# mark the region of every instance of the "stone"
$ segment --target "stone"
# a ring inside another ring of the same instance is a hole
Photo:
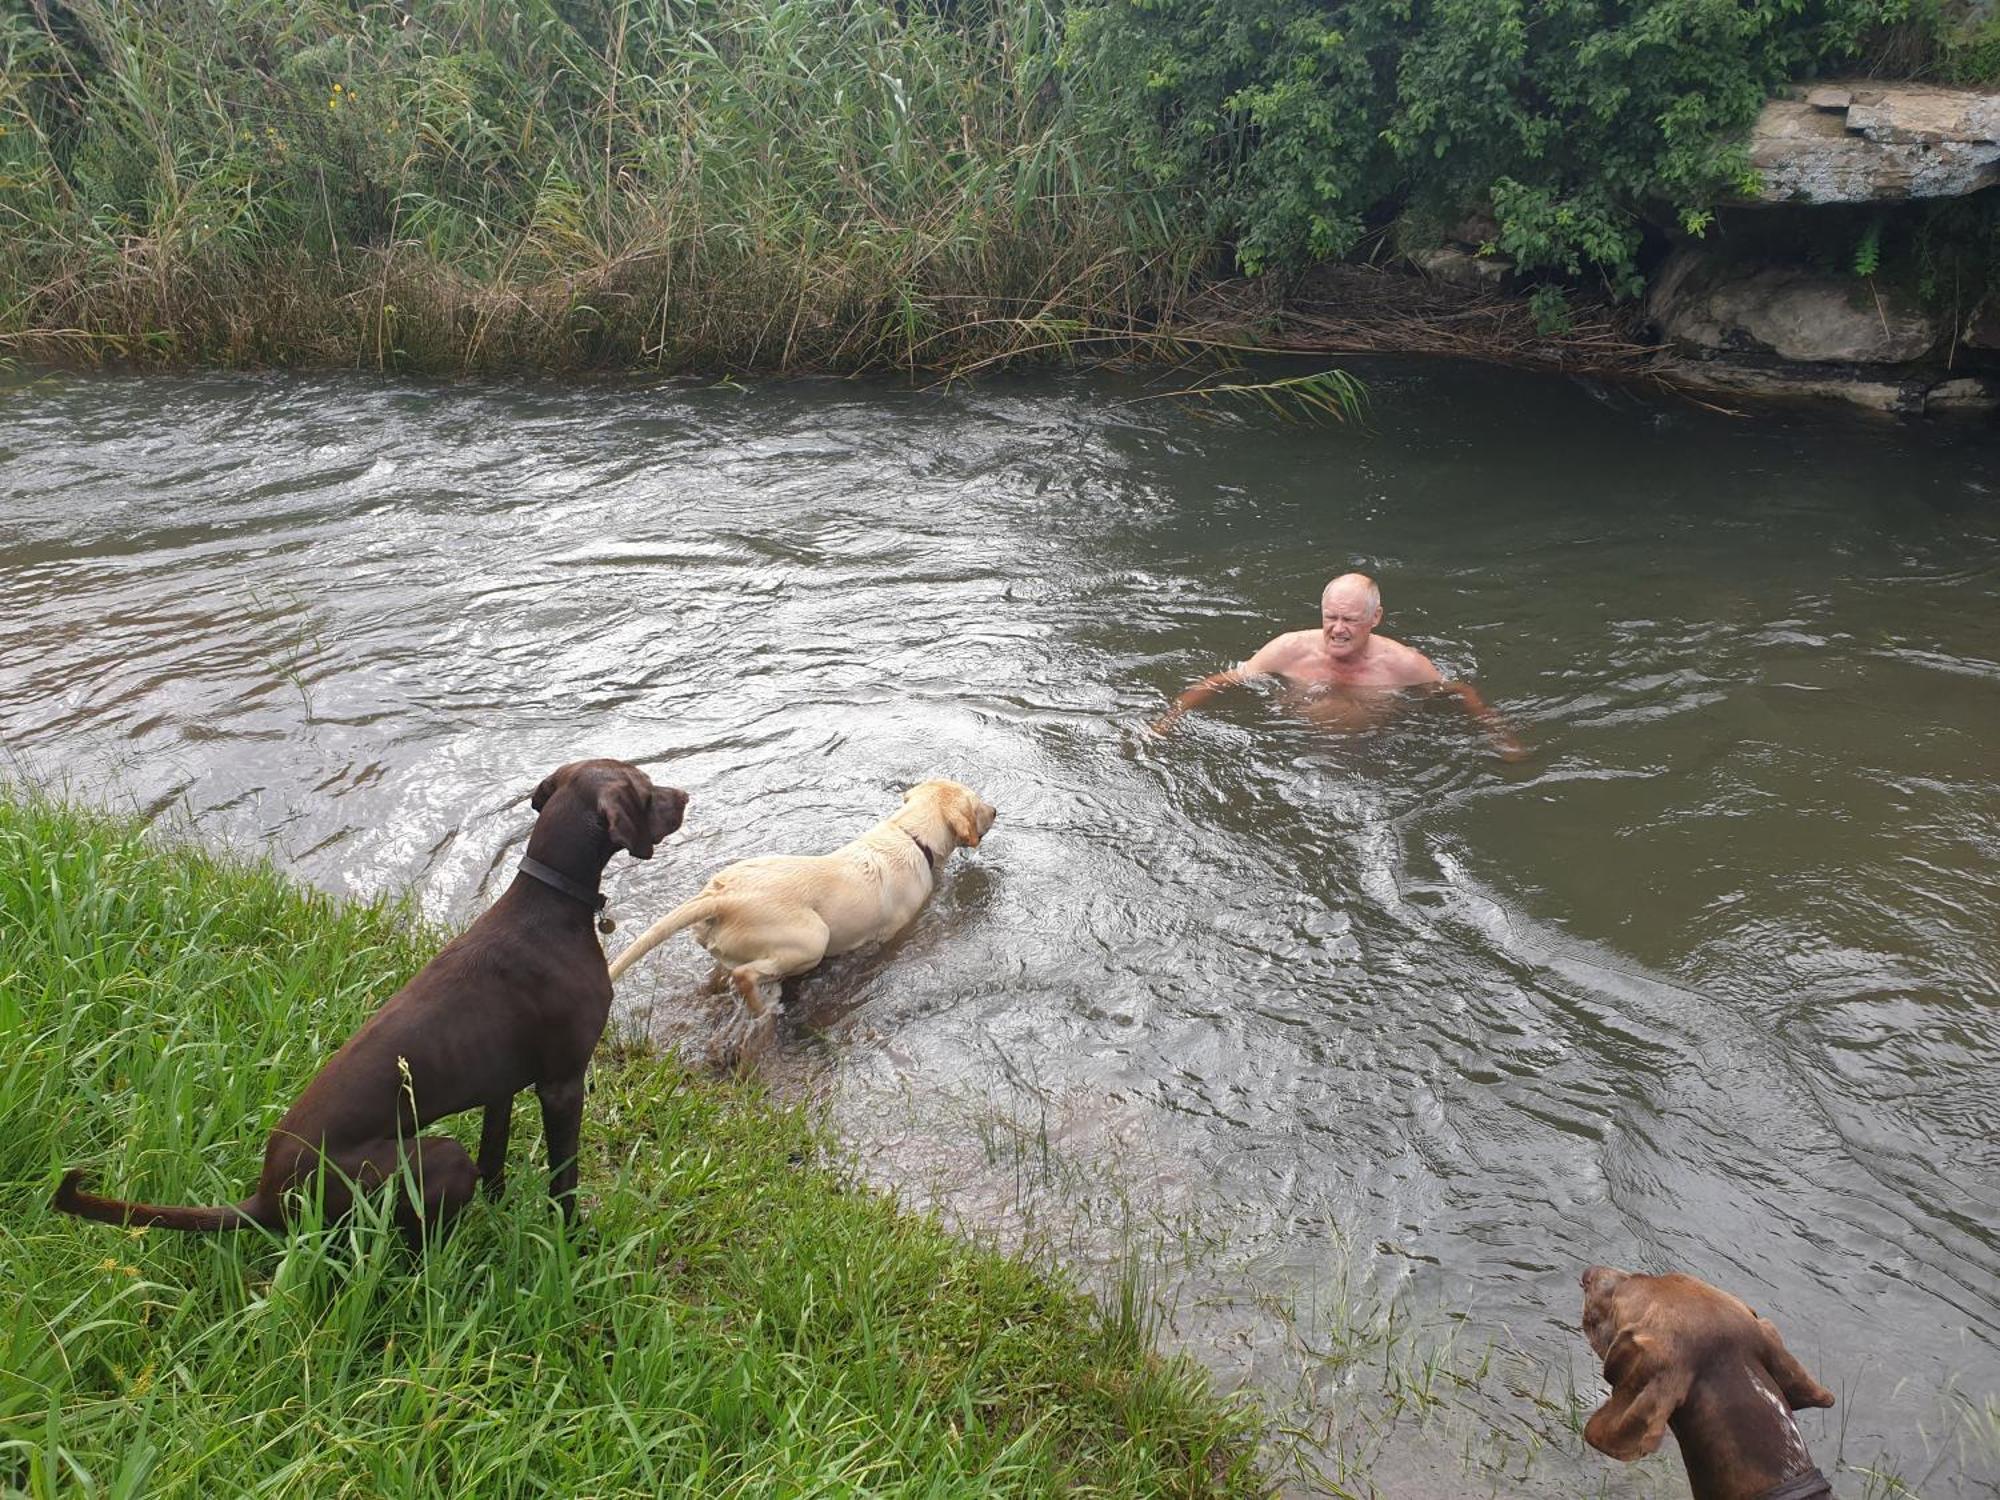
[[[2000,305],[1988,302],[1977,309],[1967,322],[1960,335],[1960,342],[1973,349],[2000,349]]]
[[[1960,377],[1939,382],[1924,393],[1924,408],[1925,412],[1958,415],[1986,415],[2000,410],[2000,386],[1991,381],[1975,377]]]
[[[1924,357],[1938,342],[1938,327],[1929,314],[1902,293],[1855,278],[1836,277],[1797,267],[1733,263],[1689,246],[1675,251],[1656,278],[1647,303],[1647,312],[1668,342],[1702,351],[1770,354],[1791,362],[1900,364]]]
[[[1829,83],[1807,88],[1802,96],[1769,100],[1748,137],[1749,157],[1761,180],[1752,203],[1862,203],[1964,195],[2000,182],[2000,94],[1919,84]]]
[[[1498,242],[1501,231],[1498,221],[1488,212],[1481,210],[1468,212],[1447,234],[1447,240],[1475,249]]]
[[[1473,288],[1496,288],[1512,269],[1511,263],[1503,257],[1479,255],[1457,245],[1446,245],[1410,253],[1410,259],[1424,275],[1449,284]]]
[[[1925,382],[1844,378],[1836,374],[1810,373],[1765,366],[1735,364],[1725,360],[1686,360],[1668,363],[1660,372],[1669,382],[1688,390],[1765,399],[1804,401],[1840,401],[1866,410],[1893,415],[1913,414],[1926,410]]]

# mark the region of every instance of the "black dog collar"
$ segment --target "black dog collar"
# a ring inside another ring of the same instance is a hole
[[[938,868],[938,859],[936,855],[926,843],[906,828],[900,829],[907,835],[923,854],[929,867],[935,873]]]
[[[608,899],[601,891],[594,891],[540,861],[524,856],[519,865],[520,871],[584,905],[600,917],[598,924],[600,931],[608,934],[616,928],[610,918],[601,915]]]
[[[1803,1474],[1785,1481],[1763,1493],[1757,1500],[1831,1500],[1833,1492],[1830,1482],[1815,1466]]]

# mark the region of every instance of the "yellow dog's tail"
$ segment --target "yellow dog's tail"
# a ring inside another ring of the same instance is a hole
[[[713,896],[703,895],[690,900],[655,922],[609,964],[609,977],[613,981],[659,944],[684,929],[715,915],[720,905]]]

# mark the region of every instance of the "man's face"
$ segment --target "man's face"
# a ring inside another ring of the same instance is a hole
[[[1336,589],[1322,599],[1322,635],[1330,654],[1339,659],[1351,658],[1362,651],[1380,618],[1380,606],[1373,605],[1366,589]]]

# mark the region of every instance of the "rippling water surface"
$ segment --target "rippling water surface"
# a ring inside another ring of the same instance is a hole
[[[1587,386],[1448,366],[1377,365],[1365,430],[1190,413],[1132,380],[1038,380],[940,394],[826,383],[745,389],[456,387],[296,378],[41,379],[0,402],[0,732],[11,771],[258,851],[337,892],[416,888],[435,917],[462,921],[499,891],[527,832],[526,791],[562,760],[615,753],[692,792],[687,829],[650,864],[615,863],[608,887],[630,930],[735,856],[832,848],[888,812],[908,781],[950,773],[989,795],[1001,821],[893,950],[834,962],[796,994],[774,1073],[820,1093],[877,1174],[1006,1236],[1047,1232],[1087,1261],[1142,1240],[1179,1339],[1300,1408],[1392,1493],[1466,1493],[1466,1453],[1500,1493],[1680,1493],[1671,1456],[1627,1472],[1581,1450],[1566,1413],[1600,1390],[1577,1328],[1576,1272],[1590,1260],[1695,1271],[1749,1297],[1842,1403],[1804,1424],[1820,1462],[1881,1467],[1933,1497],[2000,1495],[2000,494],[1995,435],[1794,415],[1744,420]],[[1358,565],[1380,577],[1391,632],[1482,687],[1535,749],[1512,767],[1441,705],[1341,734],[1245,691],[1155,741],[1143,727],[1180,685],[1314,619],[1320,583]],[[1358,1312],[1394,1298],[1437,1319],[1458,1427],[1337,1356]],[[634,971],[628,1015],[670,1037],[699,1037],[713,1018],[686,938]]]

